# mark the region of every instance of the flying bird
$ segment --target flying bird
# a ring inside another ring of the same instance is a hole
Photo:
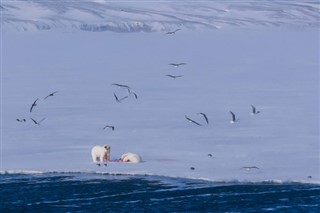
[[[43,120],[45,120],[45,118],[43,118],[39,121],[37,121],[34,119],[30,117],[30,118],[35,124],[40,125]]]
[[[203,126],[201,124],[193,120],[186,116],[185,117],[186,119],[191,122],[199,126]]]
[[[212,154],[208,154],[208,157],[212,158],[214,156]]]
[[[232,121],[231,119],[230,123],[234,123],[240,120],[238,119],[236,119],[235,115],[231,110],[230,112],[232,116]]]
[[[182,29],[177,29],[173,31],[170,31],[164,34],[166,34],[171,35],[176,33],[176,32],[181,30]]]
[[[167,76],[173,79],[179,78],[184,76],[180,75],[168,75],[170,74],[166,75]]]
[[[30,109],[30,112],[32,112],[33,108],[38,105],[35,103],[37,102],[39,98],[37,98],[33,103]]]
[[[20,122],[23,123],[21,122],[26,122],[26,119],[16,119],[16,121]]]
[[[129,97],[127,96],[125,96],[119,99],[115,93],[113,93],[115,98],[118,103],[121,103],[121,101]]]
[[[203,116],[206,121],[207,124],[209,124],[209,121],[207,116],[205,115],[207,114],[202,113],[198,113]]]
[[[247,169],[245,170],[250,171],[252,169],[261,169],[256,166],[245,166],[243,167],[241,168],[243,169]]]
[[[112,129],[113,132],[115,129],[115,127],[110,125],[106,125],[103,129],[104,131],[107,127],[108,128]]]
[[[48,95],[44,98],[44,100],[51,96],[55,96],[53,95],[55,94],[59,91],[56,91]]]
[[[186,63],[170,63],[169,65],[176,67],[178,67],[182,65],[186,65]]]
[[[257,111],[255,107],[256,106],[251,105],[252,109],[252,111],[251,115],[254,115],[260,113],[260,111]]]

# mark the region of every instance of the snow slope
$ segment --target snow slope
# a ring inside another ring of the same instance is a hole
[[[264,181],[269,180],[319,182],[319,28],[316,21],[318,4],[307,1],[303,3],[297,1],[293,3],[264,1],[258,5],[255,1],[237,2],[189,2],[185,3],[163,2],[142,2],[137,5],[133,2],[85,2],[77,4],[70,2],[4,1],[2,5],[2,23],[1,116],[1,172],[37,171],[84,172],[99,172],[129,174],[146,174],[205,179],[216,181]],[[107,167],[98,167],[92,163],[90,152],[92,147],[99,144],[111,144],[112,159],[118,159],[123,152],[131,151],[140,154],[145,162],[139,164],[109,163]],[[111,14],[116,27],[94,33],[83,31],[83,26],[101,26]],[[132,95],[120,103],[115,102],[113,92],[120,97],[127,96],[127,90],[112,86],[113,82],[129,85],[138,96],[137,101]],[[129,27],[136,19],[148,27],[141,29]],[[234,112],[240,121],[230,125],[230,110]],[[179,27],[183,29],[174,35],[164,35],[166,31]],[[251,104],[255,105],[261,113],[251,116]],[[185,115],[204,125],[198,126],[185,120]],[[206,113],[210,122],[207,126],[199,112]],[[180,62],[188,64],[176,68],[167,64]],[[115,131],[101,129],[107,124],[115,126]],[[38,105],[30,112],[31,104],[39,97]],[[37,120],[47,118],[39,125],[35,125],[30,118]],[[184,76],[173,80],[167,74]],[[285,16],[281,11],[287,8],[291,15]],[[46,30],[36,30],[36,26],[48,26]],[[124,15],[119,11],[111,13],[116,10],[133,11]],[[260,168],[248,170],[241,167],[256,166]],[[44,100],[47,95],[58,90],[55,95]],[[220,14],[220,22],[216,24],[216,14]],[[28,121],[21,123],[15,120],[24,118]],[[277,18],[272,18],[276,11],[281,15]],[[213,31],[213,27],[218,25],[223,28]],[[133,31],[138,33],[116,33]]]
[[[267,0],[253,1],[157,1],[82,1],[57,0],[53,1],[33,0],[20,1],[8,0],[3,0],[1,7],[2,18],[1,23],[8,28],[12,28],[21,31],[38,29],[41,30],[48,30],[54,28],[71,28],[89,31],[140,32],[144,32],[167,31],[178,27],[182,27],[190,29],[217,29],[237,26],[241,27],[248,26],[253,27],[260,26],[311,27],[319,27],[319,1],[271,1]]]

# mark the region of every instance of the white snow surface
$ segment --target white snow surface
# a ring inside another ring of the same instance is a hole
[[[1,173],[82,172],[143,175],[157,175],[231,182],[292,181],[320,183],[319,128],[319,4],[312,1],[202,1],[173,2],[127,1],[120,2],[98,1],[3,1],[1,7]],[[92,146],[111,144],[111,159],[119,159],[124,152],[133,152],[141,155],[144,162],[137,164],[109,162],[107,166],[99,167],[92,162],[91,153]],[[129,85],[139,98],[130,95],[120,103],[116,102],[113,93],[120,97],[128,96],[128,90],[111,85],[115,83]],[[164,32],[178,28],[183,29],[172,35],[165,35]],[[251,105],[255,106],[261,113],[251,116]],[[230,111],[234,112],[239,121],[232,124]],[[185,115],[203,125],[199,126],[187,121]],[[181,62],[188,63],[176,68],[168,64]],[[205,113],[209,119],[209,126],[205,121],[200,112]],[[114,125],[116,130],[102,129],[106,125]],[[35,125],[30,117],[38,121],[45,118],[40,125]],[[38,97],[38,104],[29,112],[31,105]],[[167,74],[183,76],[175,79],[168,78]],[[132,27],[135,21],[139,21],[141,27]],[[54,91],[58,92],[44,100],[46,96]],[[243,168],[252,166],[260,168],[248,170]],[[27,119],[21,123],[15,119]]]

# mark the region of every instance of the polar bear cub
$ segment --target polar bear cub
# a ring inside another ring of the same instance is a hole
[[[91,151],[91,155],[92,155],[93,162],[97,163],[100,162],[109,161],[110,159],[110,151],[111,147],[108,145],[104,145],[106,146],[94,146]]]
[[[142,160],[142,159],[139,155],[134,153],[129,152],[124,154],[121,157],[121,161],[124,162],[136,163],[140,163]]]

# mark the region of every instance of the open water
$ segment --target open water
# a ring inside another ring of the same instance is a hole
[[[0,193],[1,199],[0,212],[300,212],[320,212],[320,185],[296,183],[274,183],[270,182],[260,183],[228,183],[153,176],[141,176],[71,173],[51,173],[47,174],[0,174]]]

